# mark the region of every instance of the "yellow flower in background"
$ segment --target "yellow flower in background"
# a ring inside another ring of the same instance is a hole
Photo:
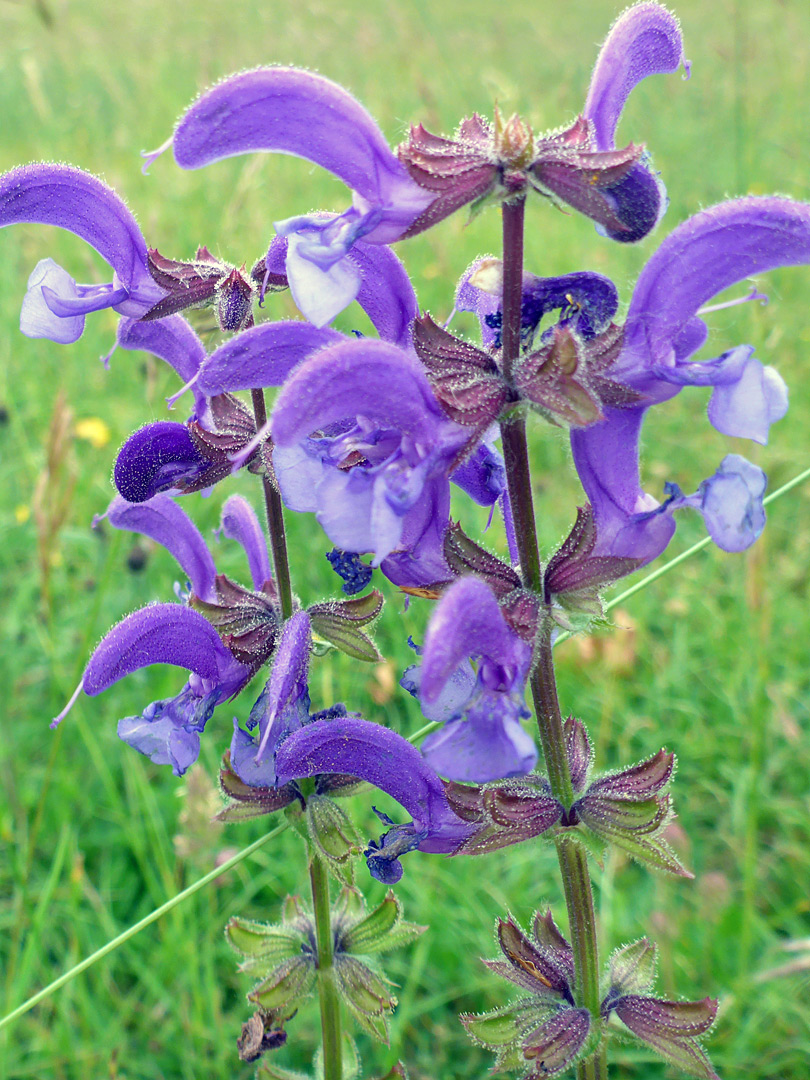
[[[99,449],[106,445],[110,440],[110,430],[105,421],[97,417],[91,417],[77,421],[74,430],[75,436],[90,443],[94,448]]]
[[[30,519],[31,513],[31,509],[29,505],[25,504],[20,504],[14,508],[14,516],[17,524],[21,525],[25,523]]]

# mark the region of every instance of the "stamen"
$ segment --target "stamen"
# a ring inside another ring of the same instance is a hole
[[[757,300],[764,306],[769,303],[769,298],[767,294],[760,293],[754,285],[748,295],[728,301],[713,305],[704,306],[697,311],[698,316]]]
[[[234,467],[231,471],[235,472],[239,470],[268,436],[270,432],[271,421],[267,420],[261,427],[253,438],[240,450],[235,453],[228,456],[228,460],[232,462]]]
[[[459,310],[455,305],[451,312],[446,321],[442,324],[442,328],[446,330]]]
[[[109,352],[99,358],[105,368],[105,370],[109,370],[111,358],[118,347],[118,342],[116,340]]]
[[[64,708],[51,722],[49,726],[52,730],[57,728],[62,719],[69,713],[83,689],[83,679],[82,679],[73,694]]]
[[[148,175],[148,171],[154,161],[164,153],[171,145],[173,141],[173,133],[163,144],[153,151],[141,151],[140,156],[145,159],[144,163],[141,170],[143,175]]]
[[[198,379],[201,371],[198,369],[194,376],[183,386],[176,392],[172,395],[166,398],[167,406],[169,410],[173,409],[175,404],[179,398],[185,394],[188,390],[192,388]]]

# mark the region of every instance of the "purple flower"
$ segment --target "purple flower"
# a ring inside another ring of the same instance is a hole
[[[184,384],[190,384],[194,394],[194,407],[192,418],[210,424],[211,418],[206,398],[194,384],[200,368],[208,355],[200,338],[185,319],[180,314],[173,314],[156,321],[143,321],[122,317],[117,328],[115,347],[105,359],[107,365],[116,347],[129,351],[140,350],[148,352],[169,364],[176,372]]]
[[[118,733],[123,741],[159,764],[170,764],[175,775],[181,776],[199,755],[199,737],[217,704],[238,693],[250,678],[251,671],[236,659],[207,620],[195,611],[178,604],[153,604],[134,613],[119,623],[104,637],[91,656],[77,692],[63,713],[52,723],[53,727],[62,719],[81,691],[94,697],[131,672],[157,663],[174,665],[186,669],[190,677],[176,698],[150,703],[140,716],[119,720]]]
[[[254,512],[240,495],[230,496],[223,508],[222,528],[226,536],[236,539],[246,552],[256,592],[252,592],[216,573],[213,557],[198,529],[171,497],[160,494],[143,503],[132,504],[119,497],[113,501],[104,516],[112,527],[141,533],[161,544],[175,557],[188,578],[187,604],[154,604],[135,612],[114,627],[93,652],[76,693],[54,724],[67,713],[80,692],[95,696],[132,671],[160,662],[187,668],[191,676],[176,698],[151,703],[140,716],[121,719],[117,732],[123,740],[159,764],[171,764],[176,775],[182,775],[199,754],[199,736],[217,704],[238,693],[274,651],[278,632],[277,600],[269,569],[265,541]]]
[[[324,325],[357,296],[362,282],[361,271],[348,254],[361,237],[368,243],[388,244],[398,239],[431,199],[412,181],[369,114],[347,91],[321,76],[307,71],[279,67],[258,69],[232,76],[201,96],[179,121],[172,140],[176,162],[185,169],[197,168],[234,155],[258,151],[280,152],[302,157],[333,172],[353,191],[353,205],[342,215],[326,218],[316,213],[275,223],[278,233],[287,238],[286,276],[299,309],[317,325]]]
[[[530,1076],[557,1076],[572,1066],[584,1051],[589,1035],[601,1034],[614,1014],[631,1032],[666,1061],[703,1080],[718,1080],[699,1039],[715,1021],[717,1001],[707,997],[699,1001],[667,1001],[646,994],[654,982],[656,947],[645,938],[617,950],[610,960],[608,989],[602,1001],[598,1021],[574,1002],[574,952],[548,912],[533,916],[531,939],[512,918],[498,920],[497,937],[505,960],[484,961],[486,966],[527,994],[508,1006],[480,1015],[464,1014],[461,1018],[473,1040],[498,1052],[497,1066],[508,1061],[512,1066],[524,1061],[530,1065]]]
[[[346,341],[317,352],[298,367],[285,384],[276,403],[271,422],[275,470],[286,505],[295,511],[314,512],[334,546],[343,551],[374,554],[374,560],[396,584],[420,585],[448,575],[441,551],[442,536],[448,520],[449,494],[448,474],[467,439],[466,432],[443,416],[422,369],[412,355],[387,343],[364,340]]]
[[[529,715],[523,698],[531,660],[531,647],[513,631],[504,618],[495,596],[483,581],[468,576],[454,583],[442,596],[430,619],[420,667],[409,669],[403,681],[405,688],[419,697],[426,718],[444,722],[444,727],[425,738],[421,752],[430,766],[451,780],[481,783],[530,772],[537,760],[535,743],[520,722]],[[471,657],[478,660],[476,673],[470,666]]]
[[[622,408],[605,407],[605,420],[571,434],[575,465],[593,508],[598,537],[595,554],[633,557],[648,563],[662,552],[676,530],[671,511],[688,505],[702,512],[712,538],[725,550],[742,551],[756,540],[764,525],[763,497],[765,473],[736,455],[727,456],[714,476],[703,482],[695,495],[683,496],[674,484],[667,487],[668,500],[661,505],[641,488],[639,476],[639,436],[646,409],[675,395],[685,385],[714,386],[708,418],[720,432],[766,443],[770,424],[785,414],[788,394],[779,375],[753,358],[751,346],[740,346],[710,361],[692,362],[689,357],[706,341],[707,329],[698,312],[702,305],[718,292],[751,275],[777,267],[810,262],[810,206],[778,197],[731,200],[692,217],[672,232],[647,263],[638,280],[628,312],[621,349],[610,376],[642,397]]]
[[[675,72],[682,63],[688,74],[690,66],[684,58],[679,24],[674,15],[656,3],[637,3],[622,14],[613,25],[597,59],[583,112],[593,125],[594,145],[600,152],[614,149],[616,128],[627,98],[636,85],[649,75]],[[619,182],[605,190],[605,196],[626,228],[618,230],[607,227],[604,231],[614,240],[629,242],[640,240],[654,228],[666,209],[666,193],[658,174],[651,169],[645,155]]]
[[[73,167],[48,163],[36,163],[17,168],[0,178],[0,227],[17,223],[36,223],[56,226],[73,232],[97,250],[114,271],[112,283],[97,285],[81,285],[49,257],[40,261],[30,276],[21,312],[21,331],[29,337],[46,338],[62,344],[74,343],[83,333],[85,314],[108,308],[128,317],[139,318],[165,295],[155,283],[148,269],[146,243],[131,213],[115,192],[93,176]]]
[[[310,617],[304,612],[297,612],[284,625],[275,654],[270,677],[252,709],[247,724],[248,732],[258,727],[258,740],[239,727],[235,719],[230,756],[230,766],[243,782],[252,787],[280,788],[286,781],[277,781],[275,755],[276,747],[288,736],[308,722],[310,701],[307,680],[311,642]]]
[[[373,877],[387,883],[395,883],[402,876],[401,855],[415,848],[424,852],[450,853],[471,833],[471,827],[452,812],[445,796],[443,783],[414,746],[395,732],[357,717],[343,715],[314,720],[287,737],[276,750],[276,783],[282,785],[294,779],[326,773],[350,774],[368,782],[390,795],[406,809],[413,819],[407,824],[395,825],[382,814],[382,819],[392,826],[378,843],[373,841],[365,854]]]
[[[355,299],[371,320],[381,339],[408,348],[411,342],[411,323],[418,313],[416,295],[404,266],[395,254],[385,245],[358,240],[353,246],[350,260],[360,276],[360,284]],[[334,299],[329,289],[322,289],[314,282],[312,291],[306,300],[299,303],[299,307],[316,326],[323,326],[334,317]],[[289,243],[287,237],[277,236],[271,243],[264,261],[266,275],[273,281],[286,274]],[[335,215],[319,214],[320,220],[333,220]]]

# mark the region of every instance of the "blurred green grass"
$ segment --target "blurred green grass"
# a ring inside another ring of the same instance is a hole
[[[46,725],[75,686],[92,644],[122,615],[155,598],[170,598],[176,568],[165,551],[150,550],[144,570],[131,570],[134,538],[88,527],[110,498],[109,474],[116,446],[141,422],[164,415],[163,397],[177,387],[170,373],[138,354],[116,354],[107,373],[98,361],[113,342],[114,317],[97,315],[72,349],[21,338],[16,316],[26,277],[37,260],[49,253],[82,280],[103,279],[100,263],[82,243],[53,229],[19,227],[3,235],[0,264],[0,531],[3,721],[0,751],[0,1012],[5,1012],[211,867],[218,852],[253,841],[261,825],[209,830],[204,775],[188,786],[120,746],[114,722],[177,689],[176,672],[140,672],[103,697],[81,702],[55,735]],[[666,745],[679,753],[677,844],[698,877],[672,883],[612,857],[595,880],[606,949],[648,932],[661,943],[661,993],[721,996],[722,1014],[710,1051],[723,1078],[805,1080],[810,1052],[806,963],[786,946],[810,937],[808,794],[808,492],[805,487],[774,506],[764,538],[745,558],[707,551],[635,598],[616,617],[620,632],[559,649],[561,700],[589,724],[605,767],[627,763]],[[303,161],[257,155],[182,174],[166,156],[142,177],[136,151],[162,143],[181,109],[207,84],[236,70],[264,63],[305,64],[344,84],[370,108],[393,143],[412,119],[446,131],[472,110],[519,109],[538,130],[570,120],[582,102],[597,46],[620,7],[600,0],[565,5],[403,2],[167,4],[141,0],[106,14],[85,1],[0,4],[0,169],[33,159],[67,160],[106,177],[128,199],[150,241],[171,257],[185,257],[201,242],[234,263],[257,258],[272,234],[271,221],[313,208],[345,206],[343,186]],[[0,1077],[248,1078],[253,1067],[237,1063],[233,1042],[248,1011],[221,930],[231,912],[273,919],[281,896],[302,887],[302,852],[288,834],[0,1033]],[[647,142],[667,183],[671,204],[659,237],[683,217],[730,194],[779,192],[810,199],[807,127],[810,12],[799,1],[678,4],[694,76],[650,79],[633,94],[619,136]],[[401,888],[408,917],[433,927],[390,971],[402,988],[389,1051],[360,1041],[369,1076],[403,1056],[416,1080],[482,1077],[491,1058],[468,1042],[454,1016],[495,1005],[501,990],[476,959],[493,951],[491,927],[507,907],[524,920],[542,902],[563,906],[551,851],[514,849],[475,863],[410,855]],[[762,278],[770,302],[715,314],[706,356],[749,340],[791,385],[792,410],[757,457],[777,487],[807,465],[807,269],[791,269]],[[43,604],[32,504],[59,390],[76,419],[104,418],[112,435],[105,447],[70,439],[75,491],[50,561],[50,599]],[[732,446],[705,423],[705,395],[693,391],[657,409],[645,429],[645,480],[653,492],[668,478],[693,488]],[[599,240],[588,222],[535,203],[528,217],[527,266],[545,275],[590,267],[609,273],[629,297],[632,281],[658,238],[628,250]],[[498,249],[499,218],[491,211],[466,228],[460,215],[400,248],[425,308],[445,314],[454,282],[474,256]],[[385,682],[337,657],[319,662],[311,685],[316,708],[341,698],[407,733],[422,723],[409,702],[385,698]],[[563,437],[536,425],[533,454],[542,539],[548,551],[569,526],[578,492]],[[296,589],[305,604],[335,588],[313,519],[289,515]],[[391,591],[378,641],[398,672],[407,661],[406,634],[419,636],[427,612]],[[629,1044],[615,1048],[615,1075],[641,1080],[669,1073]],[[308,1065],[314,1012],[301,1011],[284,1054],[291,1067]],[[205,740],[202,762],[211,777],[228,736],[218,715]],[[216,525],[221,495],[191,504],[202,528]],[[683,516],[674,552],[701,536],[701,524]],[[238,554],[225,545],[217,556],[222,569],[244,578]],[[294,313],[284,296],[270,301],[270,317]],[[369,835],[376,829],[365,799],[356,806]],[[338,323],[345,329],[363,325],[351,310]],[[483,514],[463,511],[465,522],[480,529]]]

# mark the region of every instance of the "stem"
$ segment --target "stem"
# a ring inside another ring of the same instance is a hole
[[[535,650],[534,663],[530,684],[552,793],[565,807],[570,807],[574,800],[574,796],[567,754],[562,717],[558,698],[549,631],[541,631]]]
[[[292,591],[282,504],[279,492],[270,476],[264,475],[263,486],[266,512],[275,577],[280,599],[282,616],[285,620],[293,615]],[[267,421],[266,407],[263,389],[251,389],[252,402],[258,431]]]
[[[600,1016],[598,952],[593,898],[586,853],[574,838],[563,833],[555,840],[562,877],[574,954],[575,973],[574,992],[576,1005],[588,1009],[595,1022]],[[540,736],[553,795],[566,807],[571,807],[574,796],[554,672],[549,621],[541,605],[541,621],[535,648],[531,687]],[[543,597],[542,574],[533,504],[525,419],[512,415],[503,420],[501,426],[508,490],[513,511],[523,587]],[[510,383],[514,364],[519,357],[523,264],[523,220],[524,204],[522,200],[503,204],[503,275],[502,370],[505,379]],[[577,1065],[578,1080],[607,1080],[607,1067],[605,1049],[601,1048]]]
[[[504,452],[508,491],[514,522],[521,574],[525,585],[538,593],[542,591],[542,577],[534,513],[525,419],[522,415],[513,414],[501,422],[502,443]],[[525,198],[512,203],[504,203],[502,210],[503,225],[502,371],[506,382],[511,383],[514,363],[519,356],[521,315],[523,263],[523,234]]]
[[[324,1080],[342,1080],[342,1058],[340,1005],[333,971],[333,944],[330,913],[328,876],[322,859],[313,851],[309,868],[316,930],[318,957],[318,981],[322,1034],[324,1073]]]

